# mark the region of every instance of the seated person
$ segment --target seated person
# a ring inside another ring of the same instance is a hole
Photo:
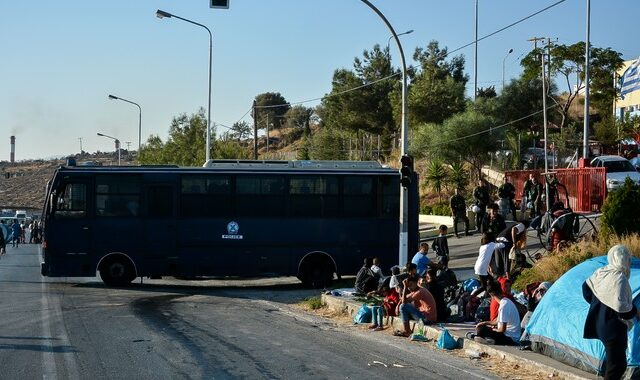
[[[390,287],[395,288],[400,295],[402,291],[404,279],[411,277],[417,277],[417,268],[416,264],[412,263],[407,263],[402,273],[397,274],[392,276],[392,278],[390,281]]]
[[[409,277],[402,282],[404,286],[401,298],[401,303],[399,307],[399,314],[403,322],[404,331],[396,330],[393,335],[408,337],[412,333],[409,322],[411,320],[421,321],[426,325],[437,321],[437,311],[434,298],[428,290],[417,286],[417,277]]]
[[[377,289],[379,283],[377,278],[371,269],[371,267],[373,264],[373,259],[370,257],[365,258],[363,266],[360,269],[356,276],[354,287],[356,293],[366,294]]]
[[[511,291],[511,287],[512,283],[510,279],[506,277],[498,277],[497,281],[501,288],[503,293],[503,296],[511,300],[515,304],[516,301]],[[489,320],[494,321],[497,319],[499,307],[499,302],[492,298],[490,305],[490,309]]]
[[[385,296],[385,297],[381,306],[372,306],[372,323],[369,327],[369,329],[373,329],[375,331],[379,331],[384,329],[383,316],[397,316],[397,308],[399,304],[399,299],[400,297],[396,290],[383,285],[380,290]]]
[[[531,285],[527,287],[524,292],[528,302],[527,307],[527,311],[522,319],[521,326],[524,329],[528,323],[533,312],[539,303],[542,298],[550,288],[552,284],[551,282],[543,282],[538,285],[532,289]]]
[[[481,322],[476,325],[476,334],[468,333],[466,338],[470,338],[477,342],[487,344],[510,345],[518,345],[521,333],[520,324],[520,319],[517,308],[513,302],[504,296],[502,290],[498,284],[491,282],[488,291],[489,295],[499,303],[498,315],[495,321],[491,321]]]
[[[437,313],[437,322],[445,322],[449,316],[449,309],[445,301],[444,290],[438,281],[437,276],[437,270],[433,268],[427,269],[426,282],[426,286],[429,291],[432,295],[435,301]]]

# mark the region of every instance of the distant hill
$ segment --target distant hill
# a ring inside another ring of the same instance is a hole
[[[30,214],[35,213],[39,213],[44,204],[46,185],[51,178],[56,168],[64,164],[66,160],[60,159],[56,159],[46,160],[41,159],[37,160],[28,160],[11,163],[7,161],[0,161],[0,209],[18,209],[27,210]],[[111,165],[116,164],[112,153],[98,153],[92,154],[85,153],[81,155],[76,155],[76,159],[80,162],[85,161],[91,161],[100,162],[106,165]],[[123,165],[133,164],[125,158],[123,161]]]

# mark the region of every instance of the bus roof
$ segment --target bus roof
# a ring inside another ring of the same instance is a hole
[[[188,172],[192,173],[233,172],[245,172],[262,173],[267,172],[298,173],[313,172],[336,173],[397,174],[398,170],[386,167],[375,161],[276,161],[260,160],[256,161],[250,160],[210,160],[201,167],[181,167],[173,165],[109,166],[77,166],[69,165],[60,167],[59,171],[65,172],[100,173],[116,172],[121,173],[125,172],[132,173],[157,173],[161,172],[180,173]]]

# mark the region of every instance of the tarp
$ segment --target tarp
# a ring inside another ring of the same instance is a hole
[[[567,364],[595,373],[601,372],[604,362],[605,353],[603,344],[597,339],[583,339],[584,325],[589,308],[589,304],[582,297],[582,284],[599,268],[607,265],[607,256],[601,256],[583,262],[570,270],[554,283],[536,308],[525,330],[523,338],[531,341],[533,350],[552,357]],[[628,343],[627,358],[630,371],[637,371],[640,364],[640,325],[636,322],[628,334]],[[631,274],[629,279],[636,307],[640,307],[638,294],[640,293],[640,259],[632,258]]]

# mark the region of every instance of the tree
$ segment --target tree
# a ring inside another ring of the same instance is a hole
[[[444,166],[442,161],[438,159],[433,159],[428,165],[426,174],[425,179],[426,183],[430,185],[434,191],[438,194],[439,203],[442,203],[442,189],[447,180],[448,174],[446,169]]]
[[[361,58],[356,57],[354,61],[353,70],[339,69],[334,72],[331,92],[323,99],[320,109],[322,124],[327,127],[357,133],[382,135],[382,150],[389,150],[391,143],[391,136],[397,129],[393,116],[393,111],[389,95],[398,82],[394,79],[379,80],[399,72],[391,68],[388,51],[380,49],[380,45],[375,45],[372,50],[365,50]]]
[[[570,106],[585,86],[584,80],[585,42],[578,42],[572,45],[553,45],[550,49],[550,77],[559,77],[567,86],[566,97],[549,97],[558,106],[556,109],[560,116],[560,128],[567,126]],[[623,65],[621,54],[609,48],[600,48],[590,47],[590,63],[590,93],[592,104],[601,114],[609,113],[613,100],[617,95],[617,91],[612,84],[613,73]],[[524,77],[528,79],[539,78],[541,74],[541,54],[546,54],[546,50],[535,48],[520,62],[524,69]]]
[[[171,164],[183,166],[201,166],[205,161],[205,143],[206,121],[205,111],[202,107],[197,113],[189,116],[185,113],[173,118],[169,130],[169,137],[165,143],[158,135],[151,135],[142,148],[139,160],[141,164]],[[212,141],[213,152],[210,157],[220,159],[249,158],[249,153],[246,148],[240,146],[236,141]]]
[[[495,107],[488,114],[492,116],[498,124],[504,124],[512,122],[509,129],[513,129],[517,131],[525,131],[536,132],[543,123],[542,81],[538,78],[529,79],[525,77],[511,80],[504,88],[501,94],[495,100]],[[517,120],[532,115],[531,117],[520,120]],[[552,87],[551,92],[552,95],[555,87]]]
[[[622,187],[610,193],[607,197],[602,208],[602,229],[605,234],[614,234],[622,236],[634,233],[640,233],[640,187],[627,176]]]
[[[311,146],[309,150],[309,155],[311,159],[318,160],[347,160],[347,154],[346,145],[344,139],[337,131],[330,128],[323,128],[313,135]]]
[[[456,162],[451,163],[449,173],[450,171],[449,178],[449,183],[453,185],[454,188],[465,189],[469,182],[469,175],[463,163],[459,161],[454,161]]]
[[[244,140],[250,137],[252,132],[252,127],[245,121],[241,121],[233,124],[230,131],[231,133],[231,137],[239,141]]]
[[[489,153],[495,150],[497,140],[503,136],[503,130],[495,130],[490,133],[490,128],[494,125],[493,118],[480,114],[473,110],[469,110],[462,113],[457,114],[445,120],[443,124],[428,124],[420,127],[411,142],[411,151],[415,156],[427,155],[431,158],[438,158],[448,162],[455,162],[464,161],[470,164],[475,171],[478,179],[481,175],[481,168],[489,160]]]
[[[291,107],[284,97],[280,93],[266,92],[267,93],[262,93],[256,96],[255,100],[256,104],[256,113],[258,128],[266,130],[267,122],[275,129],[280,129],[282,126],[284,116]]]
[[[437,41],[431,41],[426,48],[416,48],[413,58],[419,63],[419,68],[410,70],[411,85],[409,89],[408,98],[410,125],[428,123],[440,123],[454,114],[464,111],[465,107],[465,87],[469,77],[464,74],[464,56],[453,57],[450,61],[445,60],[448,54],[446,47],[441,50]],[[396,91],[395,111],[396,115],[400,115],[400,94]]]
[[[490,87],[482,88],[484,87],[479,87],[477,91],[477,98],[493,98],[497,97],[497,94],[495,90],[495,86],[488,86]]]

